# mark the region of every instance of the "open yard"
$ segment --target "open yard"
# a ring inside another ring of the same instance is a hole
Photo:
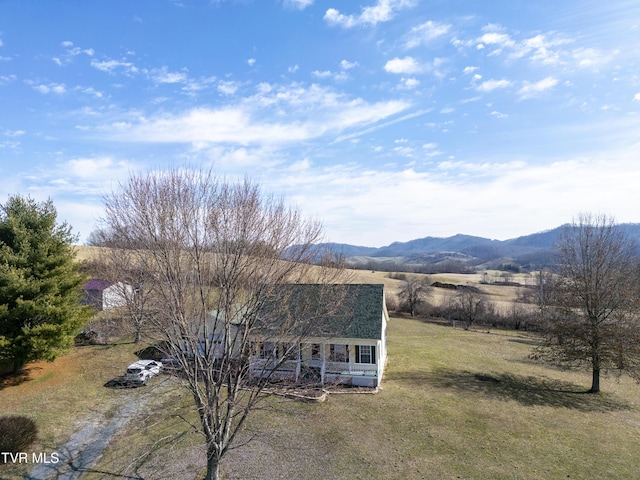
[[[523,333],[467,331],[408,319],[392,318],[389,328],[389,361],[382,390],[376,395],[332,394],[326,403],[311,404],[272,398],[251,419],[244,440],[253,437],[251,442],[226,456],[223,472],[228,479],[426,478],[431,479],[551,479],[635,478],[640,470],[640,425],[639,386],[627,378],[603,378],[603,394],[585,394],[590,378],[588,371],[562,371],[528,360],[535,338]],[[31,370],[30,380],[15,386],[5,382],[0,390],[0,404],[5,413],[28,413],[39,422],[42,440],[33,450],[53,452],[92,417],[99,426],[108,423],[110,418],[122,414],[120,406],[134,401],[142,405],[114,435],[98,461],[78,478],[196,479],[204,468],[200,439],[186,423],[197,419],[186,410],[190,400],[165,377],[157,378],[150,387],[120,390],[103,387],[131,360],[135,348],[130,343],[108,347],[83,347],[51,364],[39,364]],[[0,478],[22,478],[28,468],[0,467]]]

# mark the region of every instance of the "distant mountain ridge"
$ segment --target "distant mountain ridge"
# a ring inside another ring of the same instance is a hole
[[[445,238],[437,237],[426,237],[403,242],[394,242],[390,245],[377,248],[336,243],[324,243],[324,247],[328,248],[335,254],[343,256],[352,266],[359,268],[369,268],[381,270],[392,269],[399,269],[421,271],[457,271],[484,268],[498,268],[507,265],[511,268],[539,268],[553,264],[554,248],[567,224],[554,229],[506,240],[495,240],[482,237],[460,234]],[[640,223],[629,223],[616,225],[640,246]]]

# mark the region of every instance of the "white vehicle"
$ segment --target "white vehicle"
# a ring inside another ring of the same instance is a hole
[[[162,367],[162,362],[151,360],[140,360],[128,366],[126,373],[124,378],[125,382],[140,385],[147,385],[149,378],[159,374]]]

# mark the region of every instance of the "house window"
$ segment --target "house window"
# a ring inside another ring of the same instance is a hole
[[[321,344],[317,344],[313,343],[315,344],[311,344],[311,359],[314,360],[321,360],[322,358],[322,353]]]
[[[356,362],[366,364],[376,364],[376,359],[375,346],[371,345],[355,345],[356,353]]]
[[[341,344],[331,344],[329,347],[330,352],[329,356],[329,360],[335,362],[349,362],[349,346]]]
[[[265,342],[259,344],[258,357],[258,358],[263,359],[269,359],[273,358],[275,346],[273,342]]]

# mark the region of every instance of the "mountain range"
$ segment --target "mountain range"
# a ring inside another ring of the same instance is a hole
[[[433,237],[426,237],[405,242],[397,242],[378,248],[336,243],[326,243],[322,245],[332,252],[345,258],[349,264],[355,268],[365,268],[374,270],[411,271],[427,273],[448,272],[467,272],[482,269],[498,269],[518,271],[552,266],[554,261],[554,248],[567,224],[554,229],[506,240],[496,240],[482,237],[460,234],[445,238]],[[616,225],[627,237],[636,241],[640,246],[640,223],[628,223]]]

